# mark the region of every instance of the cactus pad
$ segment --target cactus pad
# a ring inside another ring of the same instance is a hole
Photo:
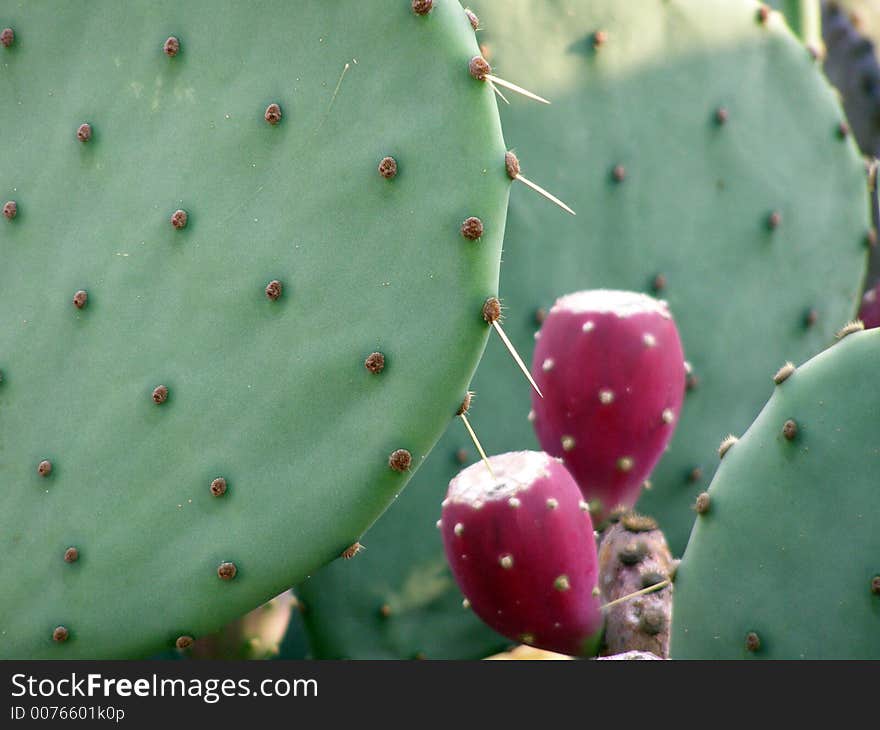
[[[880,330],[850,333],[831,348],[799,367],[781,382],[758,418],[726,455],[708,491],[711,506],[698,518],[677,574],[671,653],[672,658],[726,659],[749,658],[786,659],[876,659],[880,654],[880,493],[877,480],[880,456],[876,434],[876,417],[880,409],[880,391],[875,387],[880,358]]]
[[[456,0],[436,0],[426,14],[415,13],[410,0],[257,3],[92,0],[3,6],[0,21],[15,37],[0,49],[1,206],[0,421],[0,551],[0,657],[62,658],[139,656],[174,646],[179,637],[200,637],[277,594],[353,544],[395,497],[452,418],[489,335],[480,307],[495,292],[509,185],[504,164],[505,149],[492,90],[469,75],[468,62],[478,50],[468,18]],[[482,236],[468,241],[459,228],[469,216],[481,219]]]

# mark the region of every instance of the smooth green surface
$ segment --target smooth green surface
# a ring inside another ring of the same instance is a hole
[[[389,453],[408,448],[416,468],[453,416],[488,337],[481,304],[496,291],[508,189],[500,124],[491,89],[468,74],[468,61],[478,49],[459,2],[437,0],[429,17],[414,16],[408,0],[373,2],[90,1],[4,3],[0,23],[16,29],[16,45],[0,51],[0,198],[18,200],[19,214],[13,222],[1,218],[0,403],[0,657],[135,657],[172,645],[177,635],[208,633],[288,587],[353,543],[404,486],[409,476],[388,469]],[[481,217],[486,230],[480,242],[465,241],[458,227],[471,214]],[[364,357],[383,350],[388,364],[379,377],[364,370]],[[385,154],[397,158],[400,174],[389,182],[376,171]],[[280,103],[284,120],[273,128],[262,117],[269,102]],[[235,561],[239,575],[228,583],[215,575],[221,561]],[[179,206],[189,211],[189,226],[176,232],[168,219]],[[284,282],[283,298],[271,303],[263,291],[272,278]],[[180,55],[166,58],[161,47],[171,33],[181,39]],[[211,497],[208,484],[219,475],[230,483],[224,498]],[[169,401],[157,407],[149,395],[159,383],[170,387]],[[70,300],[81,287],[90,293],[87,308],[77,311]],[[70,641],[55,645],[50,635],[57,624],[69,628]],[[74,137],[82,121],[95,130],[87,145]],[[43,457],[55,465],[48,480],[35,472]],[[82,555],[72,566],[61,558],[70,544]]]
[[[718,659],[759,658],[776,659],[880,659],[880,595],[871,593],[871,579],[880,574],[880,447],[875,424],[880,407],[877,373],[880,366],[880,332],[874,330],[849,336],[804,365],[779,387],[752,426],[725,456],[709,490],[711,509],[698,519],[677,574],[671,655],[675,658]],[[791,442],[782,437],[782,425],[790,418],[798,423],[798,436]],[[752,654],[744,646],[748,632],[758,633],[762,647]]]
[[[536,308],[549,308],[558,295],[598,287],[647,291],[656,274],[665,274],[668,288],[657,296],[667,298],[700,385],[686,397],[678,430],[638,508],[658,519],[676,556],[682,553],[693,523],[692,503],[713,476],[720,439],[747,428],[772,390],[772,373],[787,360],[803,361],[824,347],[838,327],[855,313],[866,253],[864,241],[869,222],[864,167],[853,141],[836,135],[842,112],[818,67],[776,13],[765,28],[757,23],[757,3],[735,0],[518,0],[474,5],[486,30],[478,33],[497,74],[551,99],[549,108],[509,95],[511,106],[500,105],[507,140],[519,155],[523,173],[561,197],[578,212],[573,218],[517,182],[511,196],[501,278],[506,330],[528,363],[531,358]],[[370,618],[382,596],[398,592],[417,575],[435,576],[443,550],[434,526],[449,479],[459,470],[455,450],[468,446],[470,462],[477,459],[462,424],[455,421],[405,495],[364,539],[369,549],[355,561],[334,563],[302,587],[301,595],[311,608],[309,627],[328,656],[410,656],[431,640],[439,657],[468,657],[489,654],[502,640],[492,633],[476,634],[476,619],[459,608],[460,596],[446,573],[449,596],[439,594],[406,618],[416,629],[401,638],[388,622],[375,631],[354,632],[353,626],[375,627]],[[529,386],[494,336],[471,388],[477,393],[470,417],[489,454],[537,447],[529,421]],[[766,220],[774,209],[782,213],[782,224],[771,234]],[[615,184],[610,173],[618,163],[626,167],[626,181]],[[596,51],[591,40],[598,29],[607,31],[608,41]],[[719,128],[714,115],[720,106],[728,110],[728,122]],[[806,329],[803,315],[815,307],[817,324]],[[702,480],[687,481],[695,465],[702,468]]]

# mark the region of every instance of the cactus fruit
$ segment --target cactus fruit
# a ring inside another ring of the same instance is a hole
[[[880,456],[876,435],[876,418],[880,408],[880,391],[875,386],[880,357],[880,331],[852,332],[798,369],[779,385],[759,416],[724,459],[710,487],[711,509],[698,517],[676,576],[675,611],[670,651],[672,658],[721,659],[750,658],[785,659],[875,659],[880,657],[880,495],[877,478]],[[798,425],[795,438],[787,438],[785,424],[792,421]]]
[[[239,3],[202,0],[81,1],[3,5],[0,26],[13,28],[15,41],[0,49],[0,128],[3,132],[0,204],[12,201],[1,224],[0,411],[2,510],[0,517],[0,658],[141,657],[211,632],[297,582],[352,544],[395,498],[453,416],[490,333],[480,308],[496,292],[509,186],[500,123],[492,89],[469,76],[467,63],[479,51],[471,25],[457,0],[436,0],[427,15],[415,14],[409,0]],[[472,215],[483,223],[480,240],[462,239],[459,223]],[[380,374],[364,364],[374,350],[385,355]],[[398,172],[391,180],[377,167],[391,155]],[[88,293],[80,309],[71,300],[79,290]],[[78,561],[63,560],[69,547],[78,548]],[[210,488],[220,476],[227,489]]]
[[[836,131],[843,115],[833,92],[810,56],[775,13],[766,26],[755,23],[756,4],[747,0],[514,0],[478,3],[469,3],[481,20],[480,39],[492,63],[517,82],[547,94],[552,106],[513,103],[501,107],[506,140],[517,147],[522,171],[553,190],[579,213],[573,218],[520,185],[513,187],[505,239],[501,296],[505,306],[505,331],[525,358],[530,359],[539,317],[561,293],[599,287],[644,291],[669,301],[692,369],[681,417],[669,449],[651,476],[652,488],[643,492],[637,508],[657,519],[675,556],[681,555],[694,520],[693,505],[715,471],[717,443],[729,432],[740,433],[754,418],[773,386],[770,376],[783,362],[805,360],[833,339],[836,326],[856,313],[870,227],[863,161],[850,136],[842,140]],[[461,423],[453,424],[402,496],[366,536],[371,549],[346,566],[341,560],[318,573],[297,593],[311,606],[309,632],[315,646],[333,647],[328,656],[410,656],[429,640],[438,656],[464,658],[484,656],[503,646],[460,606],[454,584],[442,570],[442,545],[433,527],[437,500],[461,465],[478,458]],[[538,446],[527,416],[530,388],[498,342],[491,341],[470,389],[478,395],[468,417],[485,446],[492,453]],[[381,595],[399,595],[417,585],[425,600],[383,623],[369,619]],[[782,213],[776,230],[766,227],[773,210]],[[622,183],[611,176],[617,164],[626,167]]]
[[[489,458],[490,471],[482,461],[465,469],[451,481],[443,505],[440,529],[448,562],[470,608],[491,627],[511,640],[562,654],[594,656],[602,633],[603,618],[598,596],[597,579],[598,565],[593,527],[589,512],[575,481],[560,462],[543,452],[513,452]]]
[[[880,327],[880,281],[875,286],[867,291],[863,296],[861,308],[859,314],[859,318],[867,329]]]
[[[652,518],[628,512],[603,532],[598,552],[599,566],[599,585],[604,603],[610,603],[625,596],[635,596],[630,599],[609,607],[606,612],[603,653],[617,654],[629,651],[647,651],[663,658],[667,658],[672,618],[673,588],[671,584],[643,595],[633,595],[644,589],[659,585],[673,577],[676,566],[662,532]]]
[[[854,135],[863,153],[872,157],[880,154],[880,69],[873,42],[854,27],[849,16],[838,2],[824,2],[823,7],[822,26],[827,52],[823,68],[829,79],[839,91],[846,114]]]
[[[838,90],[852,131],[863,154],[869,157],[880,157],[880,64],[874,39],[880,37],[880,16],[875,5],[862,2],[833,2],[823,2],[823,16],[822,25],[827,51],[824,66],[825,73]],[[873,228],[870,234],[871,254],[866,282],[874,282],[880,279],[880,256],[877,249],[877,229],[880,224],[880,209],[878,205],[876,185],[876,165],[871,168],[872,207]]]
[[[641,487],[663,453],[675,430],[684,396],[685,380],[684,357],[678,331],[665,303],[641,293],[594,290],[563,296],[555,302],[541,327],[533,358],[532,373],[544,396],[532,395],[532,421],[540,444],[547,453],[560,458],[579,485],[597,523],[602,524],[615,510],[632,508],[639,496]]]

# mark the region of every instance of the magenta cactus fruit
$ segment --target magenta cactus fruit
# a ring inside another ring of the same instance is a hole
[[[880,327],[880,280],[872,288],[867,290],[863,297],[861,307],[859,313],[859,318],[867,329]]]
[[[542,448],[551,455],[561,457],[591,506],[594,518],[601,523],[616,509],[634,506],[642,485],[658,461],[675,430],[683,399],[686,375],[683,352],[677,328],[665,303],[640,293],[594,289],[571,294],[557,300],[543,324],[535,348],[532,373],[544,396],[533,395],[532,423]]]
[[[481,461],[463,470],[450,483],[440,524],[446,555],[457,582],[471,608],[489,626],[514,641],[565,654],[594,655],[598,649],[603,623],[598,587],[598,562],[592,520],[574,479],[558,460],[542,452],[524,451],[498,455],[489,459],[492,474]]]

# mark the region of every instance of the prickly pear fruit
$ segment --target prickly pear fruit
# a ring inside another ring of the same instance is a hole
[[[639,497],[641,486],[659,460],[675,429],[684,396],[685,378],[684,358],[677,328],[665,303],[643,294],[623,291],[594,290],[578,292],[558,299],[544,321],[534,353],[532,373],[544,396],[533,394],[533,424],[539,441],[546,453],[561,457],[580,487],[598,521],[604,521],[615,508],[633,506]]]
[[[492,475],[482,461],[463,470],[450,483],[440,525],[446,556],[467,603],[482,620],[507,638],[543,649],[574,655],[595,655],[601,635],[602,617],[597,588],[598,565],[592,521],[575,481],[560,462],[543,452],[525,451],[500,454],[489,459]]]
[[[880,281],[874,287],[870,289],[864,294],[859,314],[859,318],[863,323],[866,329],[880,327]]]

